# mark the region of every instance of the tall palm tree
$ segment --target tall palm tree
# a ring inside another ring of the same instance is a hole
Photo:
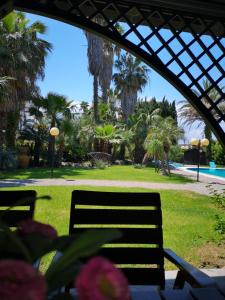
[[[51,44],[38,37],[46,32],[46,27],[42,22],[37,22],[30,24],[24,13],[18,12],[13,12],[0,21],[0,76],[8,76],[15,79],[10,81],[7,95],[1,103],[0,110],[0,114],[6,116],[0,126],[0,131],[3,126],[7,127],[8,133],[7,131],[8,146],[14,147],[16,130],[18,126],[20,111],[24,109],[25,103],[29,100],[31,95],[36,93],[38,89],[36,85],[36,80],[44,78],[45,59],[47,54],[51,51]]]
[[[138,91],[142,91],[142,90],[149,80],[148,74],[149,72],[148,68],[143,64],[142,64],[140,60],[127,53],[122,55],[121,55],[119,59],[115,62],[115,66],[119,73],[115,73],[113,77],[116,87],[116,89],[120,95],[121,101],[121,106],[124,116],[125,121],[127,122],[129,117],[134,111],[135,106],[137,102]]]
[[[114,58],[115,55],[120,56],[121,50],[117,45],[112,45],[111,41],[103,39],[103,43],[102,60],[101,66],[99,74],[99,83],[101,87],[102,93],[102,102],[106,104],[108,101],[108,99],[110,91],[110,87],[112,79],[113,72]],[[116,27],[117,30],[121,35],[124,31],[121,25],[117,24]]]
[[[204,125],[204,135],[210,142],[209,146],[207,148],[207,156],[209,160],[211,156],[212,132],[210,126],[205,121],[202,117],[190,103],[185,100],[180,102],[181,106],[179,109],[179,117],[183,120],[183,124],[191,127],[194,123],[199,127],[203,125]],[[212,88],[207,94],[210,99],[214,102],[216,102],[220,97],[220,95],[216,88]],[[207,80],[203,80],[203,87],[205,91],[209,89],[211,85],[210,81]],[[207,108],[209,105],[208,101],[206,98],[202,98],[204,99],[202,100],[206,106]],[[221,105],[220,106],[221,111],[225,113],[225,106]],[[195,94],[199,97],[200,97],[200,95],[198,91],[193,90]]]
[[[90,73],[93,77],[93,99],[94,117],[96,124],[98,121],[98,86],[99,84],[98,79],[100,71],[102,64],[103,44],[103,40],[95,35],[89,32],[85,32],[88,44],[87,54],[88,58],[88,69]],[[98,20],[95,21],[98,22]]]
[[[8,80],[11,78],[5,77],[0,77],[0,106],[2,105],[2,101],[4,101],[4,97],[8,96],[7,95],[7,88]],[[5,138],[4,134],[5,134],[6,127],[4,127],[0,126],[0,149],[1,147],[2,149]],[[5,123],[4,120],[5,115],[0,112],[0,117],[2,125],[3,124]]]
[[[113,44],[109,41],[107,40],[103,40],[103,46],[102,59],[101,66],[99,74],[99,83],[101,87],[102,91],[102,102],[106,104],[108,101],[108,91],[109,91],[112,79],[113,70],[114,58],[114,48]]]

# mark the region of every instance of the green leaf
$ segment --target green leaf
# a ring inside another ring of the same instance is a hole
[[[12,244],[13,249],[18,249],[18,250],[27,262],[32,262],[32,258],[29,252],[29,251],[26,246],[21,240],[15,232],[11,231],[11,229],[6,225],[2,222],[1,217],[0,220],[0,229],[5,233],[7,237],[10,241]]]
[[[71,265],[60,271],[60,273],[56,274],[57,275],[51,278],[53,279],[49,280],[48,281],[48,290],[51,292],[55,291],[57,289],[64,287],[73,282],[80,270],[83,264],[76,262],[75,264]]]
[[[23,236],[21,239],[26,246],[29,251],[30,255],[32,258],[32,262],[36,261],[39,257],[40,258],[53,250],[53,241],[50,239],[39,233],[33,233]]]
[[[70,267],[80,258],[89,256],[97,252],[100,247],[106,243],[112,240],[120,237],[121,235],[119,231],[115,229],[106,229],[104,230],[88,230],[78,238],[74,240],[70,246],[58,260],[58,261],[52,264],[49,268],[46,273],[46,278],[48,283],[53,282],[56,277],[60,275],[62,271]]]

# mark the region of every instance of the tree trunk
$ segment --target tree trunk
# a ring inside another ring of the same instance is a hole
[[[34,149],[34,165],[35,167],[39,166],[40,154],[41,147],[41,143],[40,140],[36,140],[35,142]]]
[[[62,162],[64,150],[65,150],[65,144],[63,139],[60,143],[57,153],[55,157],[56,157],[55,161],[55,165],[56,167],[60,167]]]
[[[166,176],[170,175],[169,174],[168,172],[167,161],[166,152],[164,152],[163,156],[165,157],[162,157],[161,162],[161,166],[162,174]]]
[[[207,163],[211,160],[212,154],[212,132],[208,124],[205,124],[204,130],[205,138],[207,138],[209,140],[209,144],[207,148],[206,149],[206,155]]]
[[[103,87],[102,90],[102,103],[107,104],[108,102],[108,97],[107,88]]]
[[[134,156],[134,162],[137,163],[142,163],[144,155],[145,155],[145,151],[143,145],[139,143],[135,143]]]
[[[165,157],[166,165],[169,177],[170,175],[171,177],[170,169],[168,161],[169,160],[168,153],[169,152],[165,152]]]
[[[15,149],[16,135],[17,130],[18,126],[19,118],[19,112],[15,112],[14,111],[7,113],[7,121],[6,138],[6,144],[7,148],[11,149]]]
[[[2,147],[5,146],[6,146],[6,137],[7,121],[7,113],[5,112],[0,112],[0,121],[1,119],[0,126],[0,149],[4,148]]]
[[[125,145],[123,142],[120,146],[120,150],[119,157],[120,160],[125,160]]]
[[[49,132],[48,143],[48,166],[51,167],[52,165],[52,157],[54,146],[55,138],[50,135],[50,134]],[[55,122],[54,117],[51,122],[51,128],[54,127],[55,127]]]
[[[97,124],[99,120],[98,111],[98,76],[94,75],[93,85],[93,89],[94,93],[93,100],[94,116],[94,119]]]
[[[134,113],[135,106],[137,102],[137,92],[133,92],[127,91],[128,92],[123,92],[121,96],[121,106],[123,113],[126,124],[127,123],[130,115]]]

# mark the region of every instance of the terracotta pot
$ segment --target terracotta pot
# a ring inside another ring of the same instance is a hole
[[[20,168],[24,168],[24,169],[28,168],[30,160],[30,156],[26,153],[19,153],[18,158],[18,163]]]

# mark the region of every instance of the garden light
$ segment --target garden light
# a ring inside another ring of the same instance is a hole
[[[199,176],[200,160],[200,151],[201,147],[207,147],[209,144],[209,140],[205,138],[201,140],[199,139],[193,138],[190,143],[191,145],[197,147],[198,153],[198,160],[197,175],[197,181],[199,181]]]
[[[51,178],[53,178],[54,163],[55,151],[55,136],[56,138],[59,134],[59,129],[56,127],[52,127],[50,130],[50,134],[53,140],[52,141],[52,151],[51,166]]]
[[[50,135],[54,137],[58,136],[59,134],[59,129],[56,127],[52,127],[50,130]]]

